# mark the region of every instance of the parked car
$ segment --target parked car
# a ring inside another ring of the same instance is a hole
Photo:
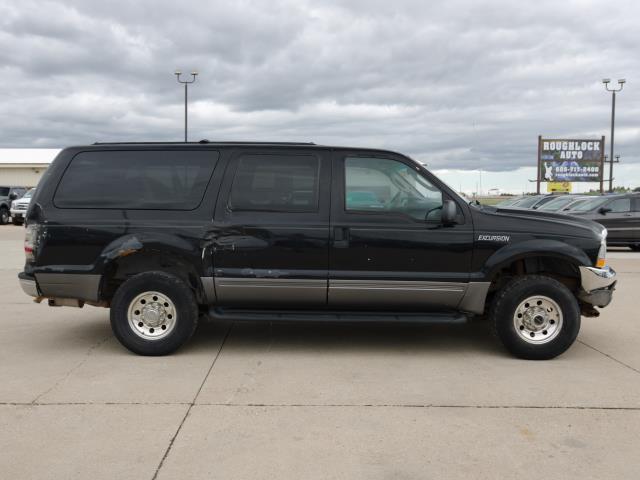
[[[10,210],[11,202],[22,197],[26,193],[26,188],[22,187],[10,186],[0,186],[0,226],[8,223],[10,219]]]
[[[548,202],[539,207],[539,211],[552,212],[562,212],[570,208],[570,206],[580,199],[585,198],[584,196],[568,195],[561,195]]]
[[[141,355],[161,355],[173,352],[191,337],[203,312],[217,320],[283,321],[370,321],[458,323],[474,317],[488,317],[501,341],[512,354],[529,359],[549,359],[565,351],[576,340],[582,316],[598,316],[597,308],[610,304],[617,274],[606,266],[606,230],[595,222],[542,212],[500,209],[467,202],[425,168],[406,156],[386,150],[318,146],[313,144],[201,143],[149,144],[101,144],[63,149],[53,162],[34,195],[26,217],[25,242],[26,264],[18,278],[25,293],[54,306],[109,306],[113,333],[125,347]]]
[[[609,233],[608,238],[609,245],[616,246],[626,246],[636,251],[640,251],[640,194],[634,193],[632,194],[599,196],[587,201],[566,212],[572,215],[596,221],[605,227]]]
[[[14,225],[23,225],[25,215],[31,200],[32,196],[36,189],[30,189],[20,198],[11,202],[10,214]]]

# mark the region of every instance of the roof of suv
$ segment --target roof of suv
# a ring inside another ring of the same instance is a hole
[[[199,141],[187,142],[176,141],[171,142],[96,142],[90,145],[74,145],[67,148],[75,150],[80,149],[88,149],[105,147],[111,149],[116,149],[120,147],[174,147],[178,148],[183,147],[201,147],[205,146],[214,147],[289,147],[317,149],[354,150],[372,152],[380,152],[389,153],[412,159],[415,162],[425,167],[428,165],[424,162],[420,161],[405,154],[386,148],[380,148],[328,145],[321,145],[311,142],[285,142],[253,141],[211,141],[204,139]]]

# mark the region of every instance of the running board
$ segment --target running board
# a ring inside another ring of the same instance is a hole
[[[214,320],[233,321],[291,321],[296,322],[301,321],[324,322],[360,322],[365,323],[376,322],[399,323],[440,324],[462,324],[468,322],[468,317],[462,313],[452,312],[427,312],[423,313],[383,312],[379,313],[373,312],[339,311],[316,311],[256,310],[236,309],[217,307],[211,307],[208,312],[209,316]]]

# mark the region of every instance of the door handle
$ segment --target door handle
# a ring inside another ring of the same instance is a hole
[[[218,243],[214,244],[214,251],[230,251],[234,252],[236,249],[236,247],[234,243]]]
[[[349,245],[349,227],[335,227],[334,231],[334,235],[333,244],[334,248],[347,248]]]

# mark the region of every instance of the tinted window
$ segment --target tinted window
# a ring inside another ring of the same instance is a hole
[[[631,198],[623,198],[614,200],[605,206],[606,208],[610,208],[612,213],[620,213],[629,212],[631,208]]]
[[[142,209],[189,210],[196,208],[201,202],[218,157],[218,153],[209,151],[113,151],[111,152],[85,152],[75,156],[64,174],[55,194],[54,202],[58,208]]]
[[[345,159],[345,210],[350,211],[381,212],[390,213],[402,213],[419,220],[439,221],[443,202],[442,193],[417,171],[404,163],[388,159],[352,157]]]
[[[264,155],[246,155],[239,160],[232,186],[229,202],[229,209],[236,211],[248,210],[253,211],[308,212],[318,211],[318,193],[319,161],[316,157],[309,155]]]
[[[10,189],[9,187],[0,187],[0,196],[4,197],[9,195]]]

